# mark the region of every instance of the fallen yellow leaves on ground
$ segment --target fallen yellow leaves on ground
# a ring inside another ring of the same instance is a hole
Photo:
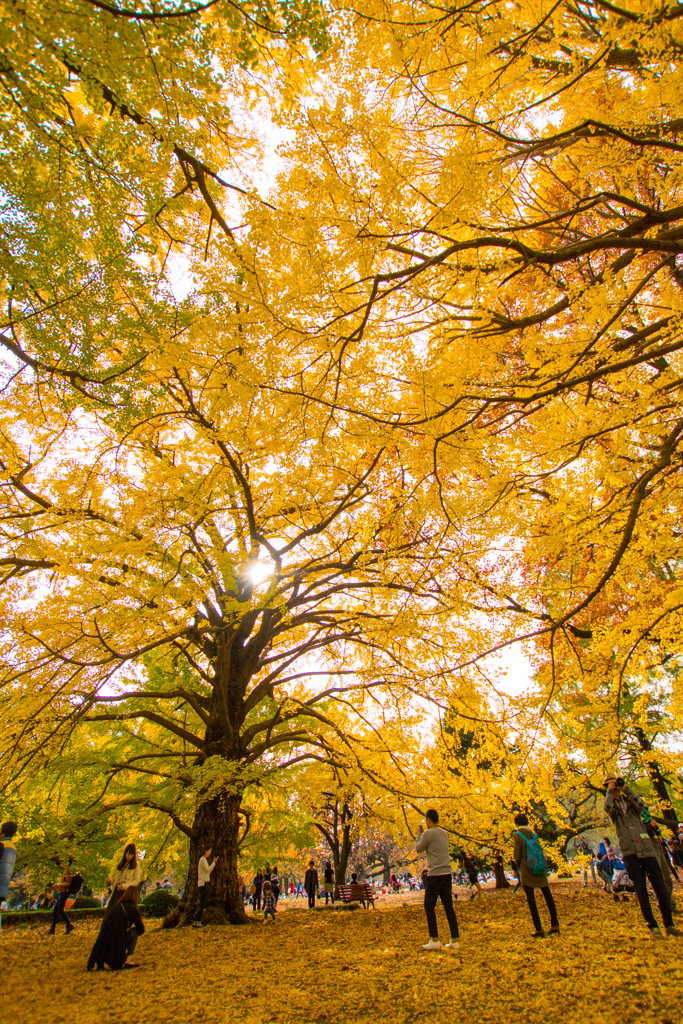
[[[67,938],[63,932],[53,939],[38,931],[2,930],[0,941],[4,1018],[16,1024],[95,1024],[101,1022],[160,1024],[172,1021],[320,1024],[347,1021],[362,1022],[465,1021],[469,1024],[552,1021],[561,1024],[623,1024],[678,1023],[683,992],[683,940],[650,941],[635,902],[617,903],[595,888],[584,890],[572,881],[554,886],[562,928],[559,938],[532,941],[530,920],[523,894],[487,891],[481,900],[456,903],[461,930],[461,954],[422,952],[421,943],[426,940],[421,894],[379,898],[378,911],[289,908],[278,914],[276,925],[163,931],[153,922],[138,944],[139,970],[87,975],[84,965],[97,928],[89,923]],[[445,919],[438,917],[443,939]]]

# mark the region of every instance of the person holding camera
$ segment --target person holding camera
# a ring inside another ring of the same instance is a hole
[[[428,867],[425,889],[424,907],[429,931],[429,941],[421,947],[426,950],[437,950],[442,948],[438,935],[438,929],[435,911],[437,901],[440,897],[447,919],[451,936],[450,940],[443,948],[456,952],[459,948],[459,929],[452,896],[452,875],[447,831],[438,826],[439,816],[436,810],[428,809],[425,816],[425,826],[420,825],[416,837],[415,850],[426,855]]]
[[[649,880],[656,895],[666,933],[671,936],[682,936],[683,932],[674,926],[669,898],[652,839],[640,815],[647,810],[644,801],[627,786],[622,778],[608,775],[603,782],[606,790],[604,809],[613,822],[621,848],[622,858],[636,893],[642,913],[653,939],[659,939],[663,937],[654,917],[646,886]]]

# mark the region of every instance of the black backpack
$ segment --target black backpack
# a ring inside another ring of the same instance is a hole
[[[77,894],[80,890],[83,883],[83,879],[82,874],[78,873],[73,875],[70,882],[68,891],[69,895],[73,895]]]

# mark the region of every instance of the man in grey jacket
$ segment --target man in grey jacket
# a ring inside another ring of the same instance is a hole
[[[625,784],[623,779],[608,775],[604,782],[606,789],[604,809],[614,823],[625,866],[635,889],[642,913],[653,939],[661,939],[662,935],[653,914],[647,891],[648,878],[656,895],[666,932],[669,936],[682,936],[683,932],[674,927],[670,902],[651,837],[641,817],[641,813],[647,810],[645,802]]]
[[[441,948],[435,911],[437,901],[440,897],[450,927],[451,938],[444,948],[450,950],[459,950],[459,932],[457,918],[453,907],[452,890],[452,877],[447,832],[438,826],[439,816],[436,810],[430,809],[426,811],[424,831],[422,826],[419,827],[415,846],[417,852],[427,854],[428,873],[426,881],[424,906],[429,930],[429,940],[422,948],[428,950],[437,950]]]

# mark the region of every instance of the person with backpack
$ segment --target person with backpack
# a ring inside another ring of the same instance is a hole
[[[65,903],[65,910],[70,910],[73,906],[77,895],[81,890],[83,883],[83,875],[77,870],[72,872],[71,879]]]
[[[460,950],[459,929],[452,896],[452,873],[447,832],[438,825],[439,815],[435,809],[428,809],[425,816],[425,826],[420,826],[416,837],[415,850],[426,855],[428,867],[425,889],[424,907],[429,931],[429,941],[421,947],[427,950],[437,950],[441,948],[435,911],[437,901],[440,897],[447,918],[451,938],[444,948],[453,951]]]
[[[649,816],[644,801],[627,786],[622,778],[607,776],[604,781],[606,792],[604,807],[605,812],[611,819],[616,830],[624,863],[635,890],[643,917],[649,929],[651,938],[658,939],[664,938],[654,917],[647,890],[648,879],[656,895],[666,933],[670,936],[683,936],[683,931],[674,927],[669,896],[651,837],[641,818],[643,811]]]
[[[16,822],[10,821],[3,823],[0,829],[0,904],[7,898],[10,883],[14,873],[17,853],[14,838],[18,829]]]
[[[66,912],[65,907],[66,902],[69,897],[69,892],[72,881],[71,867],[69,862],[60,882],[55,884],[54,889],[55,898],[54,899],[52,919],[48,934],[54,936],[56,931],[56,925],[60,919],[66,924],[66,934],[68,935],[75,930]]]
[[[550,915],[550,934],[559,934],[560,930],[556,907],[549,886],[545,856],[534,831],[530,828],[527,815],[519,812],[514,818],[514,823],[517,828],[514,839],[514,859],[518,867],[521,882],[525,892],[534,927],[532,938],[544,938],[546,934],[543,928],[536,902],[535,890],[540,888]]]

